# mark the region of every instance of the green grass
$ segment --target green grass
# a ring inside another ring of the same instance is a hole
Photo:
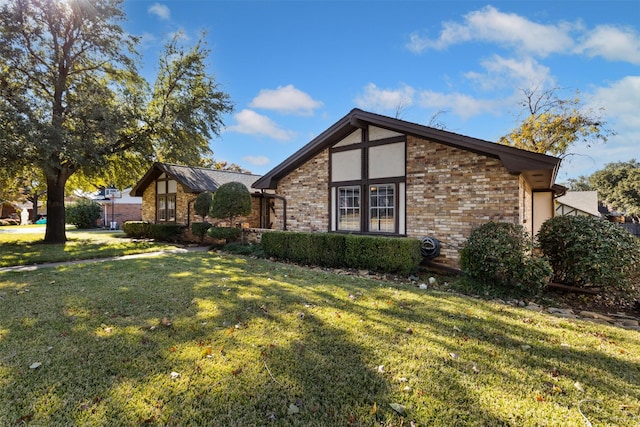
[[[637,332],[580,321],[574,321],[453,294],[418,289],[410,285],[354,277],[254,259],[208,253],[187,253],[153,258],[67,266],[20,273],[0,273],[0,425],[90,425],[103,426],[165,425],[408,426],[412,422],[421,426],[585,426],[577,406],[582,400],[582,410],[594,426],[636,426],[640,424],[640,336]],[[393,410],[390,404],[401,404],[406,410],[404,417]]]
[[[70,230],[66,231],[68,242],[64,245],[43,244],[44,235],[43,226],[31,232],[24,226],[18,227],[0,227],[0,267],[35,264],[96,258],[102,258],[169,249],[175,247],[167,244],[144,241],[133,241],[120,231],[109,232],[97,231]],[[15,228],[18,232],[5,232]]]

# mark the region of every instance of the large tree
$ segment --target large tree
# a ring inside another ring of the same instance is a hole
[[[119,24],[124,18],[121,0],[7,0],[0,8],[0,160],[2,169],[27,165],[40,169],[46,179],[48,216],[45,243],[61,243],[66,240],[65,229],[64,190],[68,179],[75,174],[91,177],[111,175],[110,180],[131,180],[132,172],[154,160],[161,160],[195,164],[212,153],[207,142],[220,130],[222,115],[232,109],[228,96],[219,90],[213,78],[207,74],[205,62],[209,52],[200,40],[192,48],[182,48],[179,35],[169,42],[161,56],[158,76],[152,90],[137,71],[136,38],[126,33]]]
[[[616,162],[607,164],[604,169],[597,171],[589,177],[589,181],[592,186],[597,189],[600,199],[604,200],[610,207],[632,217],[637,221],[640,216],[640,163],[633,159],[626,162]]]
[[[606,124],[601,118],[598,113],[583,106],[578,94],[572,98],[561,97],[561,88],[542,89],[537,87],[522,90],[523,97],[521,101],[520,125],[499,140],[500,143],[535,152],[564,157],[571,153],[566,152],[573,145],[580,142],[589,145],[598,142],[605,142],[612,132],[606,128]]]

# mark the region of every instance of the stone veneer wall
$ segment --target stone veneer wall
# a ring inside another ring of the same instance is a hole
[[[486,222],[493,221],[520,223],[520,213],[521,209],[519,177],[512,175],[504,168],[499,160],[414,137],[407,136],[407,172],[406,183],[407,235],[411,237],[432,236],[442,242],[441,255],[433,261],[448,267],[459,268],[459,251],[473,229]]]
[[[176,223],[183,224],[202,221],[201,217],[194,213],[193,203],[197,195],[193,193],[186,192],[183,185],[178,182],[176,197]],[[156,222],[156,205],[155,182],[148,186],[145,190],[142,197],[142,221]],[[252,197],[252,212],[250,216],[245,218],[239,218],[239,222],[247,223],[249,227],[260,227],[260,197]],[[207,218],[208,221],[213,223],[219,221]],[[187,214],[191,213],[189,222]]]
[[[156,190],[155,181],[144,190],[142,197],[142,221],[155,222],[156,218],[156,203],[155,196]]]
[[[295,170],[280,181],[276,194],[285,197],[287,201],[287,229],[295,231],[329,231],[329,150],[325,149],[319,154]],[[273,228],[283,230],[282,217],[282,201],[275,199],[275,218]]]

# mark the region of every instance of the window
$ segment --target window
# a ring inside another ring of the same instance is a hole
[[[337,226],[338,230],[353,231],[360,231],[360,187],[356,186],[350,186],[348,187],[338,187],[338,222]]]
[[[157,207],[156,216],[158,222],[176,222],[176,201],[177,183],[175,180],[171,180],[161,177],[156,183],[156,193]]]
[[[394,233],[396,228],[395,213],[395,185],[391,184],[384,184],[380,185],[371,185],[369,188],[369,232],[375,232]]]

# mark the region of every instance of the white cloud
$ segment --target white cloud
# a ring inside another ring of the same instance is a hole
[[[613,82],[608,86],[596,88],[591,94],[584,96],[585,106],[596,112],[603,107],[602,115],[608,127],[616,133],[604,144],[596,144],[589,147],[585,145],[578,145],[571,148],[575,155],[563,162],[563,171],[570,177],[582,175],[588,176],[597,170],[602,169],[608,163],[640,158],[638,151],[638,142],[640,138],[640,117],[637,113],[640,109],[640,76],[627,76],[620,80]]]
[[[358,107],[370,110],[389,110],[410,107],[413,103],[413,99],[415,91],[411,86],[403,85],[397,89],[380,89],[373,83],[369,83],[364,89],[364,93],[355,98],[355,102]]]
[[[487,113],[494,114],[503,107],[504,101],[487,99],[478,99],[468,95],[460,93],[442,93],[426,90],[419,93],[419,103],[421,107],[438,110],[449,111],[465,119]]]
[[[608,121],[615,121],[617,124],[625,129],[640,129],[640,116],[638,113],[640,110],[640,76],[627,76],[622,79],[612,83],[607,87],[602,87],[595,90],[589,99],[588,106],[593,109],[604,108],[604,114]],[[633,141],[634,146],[638,141]]]
[[[226,128],[227,131],[235,132],[249,135],[266,136],[279,141],[286,141],[291,139],[296,135],[293,131],[282,129],[273,121],[269,118],[265,116],[248,109],[245,109],[233,116],[236,120],[237,124]]]
[[[619,28],[607,25],[601,25],[586,34],[582,42],[576,49],[576,53],[583,53],[590,57],[600,56],[608,60],[629,62],[635,64],[640,64],[640,35],[633,28]]]
[[[315,109],[322,107],[323,103],[314,99],[308,94],[296,88],[291,84],[283,87],[281,86],[276,89],[262,89],[259,93],[250,103],[250,107],[277,111],[286,114],[312,115]]]
[[[159,3],[155,3],[148,8],[148,12],[158,17],[163,20],[169,20],[170,18],[170,9],[166,6]]]
[[[250,164],[257,166],[263,166],[270,163],[270,159],[268,157],[264,156],[246,156],[242,158],[244,159],[243,160]]]
[[[504,58],[498,55],[494,55],[490,58],[482,61],[481,65],[486,71],[485,73],[469,72],[465,74],[465,77],[475,82],[478,88],[486,91],[501,88],[514,88],[512,87],[526,88],[533,85],[540,86],[550,86],[554,84],[554,80],[550,75],[550,69],[542,65],[534,59],[530,57],[521,58],[517,59],[513,58]]]
[[[575,45],[569,32],[579,27],[575,24],[563,23],[555,25],[547,25],[536,23],[516,14],[501,12],[493,6],[487,6],[479,10],[471,12],[465,15],[462,23],[452,22],[445,22],[438,38],[434,39],[423,37],[416,33],[411,35],[407,48],[417,54],[429,49],[442,50],[452,45],[470,41],[494,42],[507,47],[514,48],[521,52],[544,56],[556,52],[566,52]]]

